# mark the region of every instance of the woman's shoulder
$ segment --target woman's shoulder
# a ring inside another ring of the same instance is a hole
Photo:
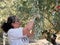
[[[8,29],[10,30],[6,33],[10,33],[14,32],[15,29],[11,28],[12,29]]]
[[[23,30],[23,27],[18,27],[20,28],[13,28],[9,29],[8,33],[12,32],[21,31]]]
[[[23,29],[23,27],[19,27],[19,29]]]

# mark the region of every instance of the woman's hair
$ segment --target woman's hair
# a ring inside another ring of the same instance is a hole
[[[16,16],[9,16],[7,20],[7,22],[3,22],[2,26],[0,27],[4,30],[3,31],[7,33],[9,29],[13,28],[14,27],[10,24],[13,23],[14,23],[16,19],[15,20]]]

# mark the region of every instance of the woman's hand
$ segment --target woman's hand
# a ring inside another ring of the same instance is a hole
[[[32,30],[34,25],[34,21],[33,20],[29,20],[31,21],[27,23],[23,30],[23,35],[27,35],[29,37],[33,35],[33,31]]]

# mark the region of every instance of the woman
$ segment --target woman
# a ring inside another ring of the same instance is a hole
[[[3,30],[4,31],[8,34],[8,41],[10,45],[28,45],[29,41],[28,37],[32,36],[32,32],[31,29],[33,28],[34,22],[32,19],[29,23],[28,21],[27,25],[23,28],[24,27],[20,27],[21,23],[20,24],[19,20],[17,16],[9,16],[7,20],[7,23],[3,23],[2,27],[1,27]]]

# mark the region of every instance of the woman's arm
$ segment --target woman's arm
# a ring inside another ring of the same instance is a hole
[[[27,35],[29,37],[33,35],[32,29],[34,25],[34,21],[33,20],[28,23],[27,24],[24,28],[23,31],[23,35]]]

